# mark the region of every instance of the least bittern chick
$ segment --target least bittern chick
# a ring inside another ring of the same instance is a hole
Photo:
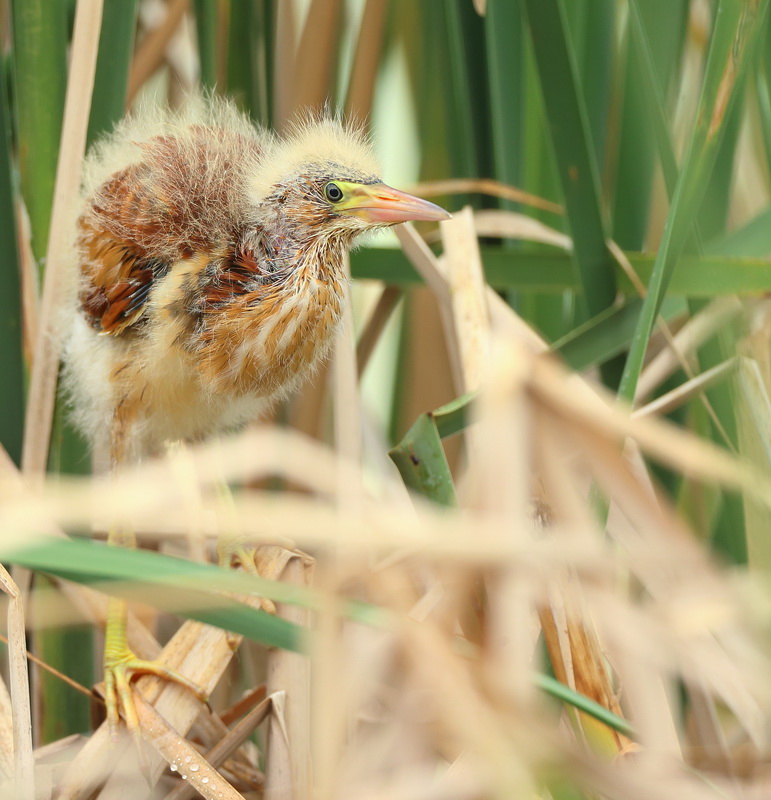
[[[182,115],[128,119],[87,159],[84,203],[77,223],[78,303],[73,307],[66,351],[66,381],[79,425],[99,452],[108,453],[113,467],[160,452],[170,440],[194,441],[253,419],[265,406],[299,386],[327,354],[341,318],[344,280],[343,257],[361,232],[409,220],[441,220],[449,216],[442,208],[382,184],[369,142],[361,133],[330,119],[309,120],[281,139],[255,127],[225,102],[194,101]],[[138,727],[129,682],[135,673],[150,672],[191,684],[160,665],[138,660],[127,646],[124,603],[111,599],[105,656],[106,700],[110,725],[116,731],[120,704],[130,728]],[[134,546],[134,534],[111,532],[111,543]]]

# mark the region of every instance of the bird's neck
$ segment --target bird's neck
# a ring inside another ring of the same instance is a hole
[[[289,233],[283,231],[265,234],[261,244],[266,256],[266,260],[283,279],[291,282],[312,279],[322,282],[338,281],[343,273],[343,262],[344,254],[351,244],[339,236],[320,237],[314,230],[303,230]]]

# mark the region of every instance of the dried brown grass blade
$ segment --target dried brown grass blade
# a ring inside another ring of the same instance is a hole
[[[60,348],[60,332],[58,326],[58,310],[63,306],[66,293],[72,199],[78,195],[81,163],[85,149],[86,135],[97,56],[102,13],[102,0],[78,0],[71,51],[72,57],[67,87],[62,135],[55,187],[40,316],[40,326],[36,339],[25,420],[25,436],[22,457],[23,473],[37,478],[44,473],[48,454],[55,398]]]
[[[456,386],[462,384],[462,358],[458,344],[459,340],[455,328],[455,323],[452,313],[452,300],[445,273],[438,260],[412,226],[408,223],[396,227],[396,233],[405,254],[431,290],[438,304],[454,381]]]
[[[296,51],[295,77],[290,114],[307,108],[320,109],[332,94],[337,54],[337,43],[341,26],[341,18],[342,4],[340,0],[313,0],[308,10],[299,45]]]
[[[167,46],[177,30],[189,7],[189,0],[169,0],[166,5],[166,15],[160,24],[147,33],[135,53],[130,72],[127,91],[127,106],[131,105],[139,90],[155,73],[164,63]]]
[[[206,761],[213,767],[219,767],[238,749],[271,712],[274,698],[269,696],[250,710],[248,714],[211,749],[206,754]],[[190,784],[181,784],[166,796],[165,800],[187,800],[195,794],[196,789]],[[212,790],[217,789],[213,785]]]
[[[687,359],[708,339],[742,313],[744,307],[737,297],[730,296],[715,299],[704,309],[691,318],[673,337],[673,346],[664,349],[654,357],[641,373],[635,399],[637,406],[681,366],[683,359]]]
[[[579,417],[594,428],[601,437],[632,437],[648,453],[686,474],[717,482],[729,487],[748,491],[765,505],[771,505],[771,479],[734,458],[717,447],[664,421],[647,418],[633,418],[628,410],[609,400],[604,400],[598,392],[592,392],[587,385],[569,377],[563,368],[553,361],[541,360],[534,372],[534,386],[542,398],[552,407],[569,416]],[[566,386],[572,387],[570,393],[566,392]]]
[[[265,800],[293,800],[297,798],[313,796],[311,765],[311,727],[310,662],[306,655],[275,649],[270,654],[268,665],[267,687],[273,702],[268,731],[265,783]],[[284,551],[283,564],[277,571],[287,582],[301,586],[311,585],[312,569],[306,557]],[[281,617],[307,628],[309,624],[308,611],[297,606],[281,605],[277,611]]]
[[[186,788],[191,787],[200,795],[208,800],[244,800],[243,796],[233,788],[207,760],[185,739],[142,697],[138,697],[136,705],[143,736],[152,743],[155,749],[169,764],[172,771],[179,774],[181,780],[187,781]]]
[[[350,81],[345,105],[346,115],[363,122],[370,116],[375,82],[383,40],[389,0],[367,0],[363,15],[350,74]]]
[[[357,383],[356,353],[354,344],[353,321],[350,287],[350,264],[346,256],[344,260],[344,269],[347,279],[343,284],[344,288],[342,320],[335,347],[333,364],[334,428],[336,450],[342,461],[347,461],[354,465],[361,464],[362,449],[361,434],[363,428]],[[359,505],[361,490],[359,481],[350,482],[350,475],[345,478],[338,479],[338,495],[341,506],[348,504]]]
[[[24,616],[19,590],[7,571],[0,564],[0,587],[10,598],[7,616],[11,704],[12,708],[14,796],[22,800],[31,800],[35,797],[34,766],[32,743],[32,724],[31,719]]]
[[[526,192],[518,188],[493,179],[484,178],[454,179],[415,183],[408,191],[422,197],[430,197],[451,194],[463,194],[476,192],[517,202],[557,214],[563,214],[563,206]]]
[[[565,234],[527,215],[515,212],[497,209],[489,209],[474,212],[474,225],[477,236],[482,237],[507,238],[517,240],[530,241],[547,244],[567,250],[572,249],[572,239]],[[440,237],[432,235],[426,235],[426,241],[431,243]]]
[[[486,283],[474,223],[474,216],[470,207],[466,207],[440,225],[444,246],[444,271],[448,285],[451,313],[454,321],[453,328],[457,341],[454,347],[460,355],[460,371],[455,375],[456,389],[459,394],[478,389],[488,360],[490,324],[486,300]]]
[[[295,1],[278,3],[276,10],[276,34],[274,84],[274,112],[278,129],[283,130],[291,117],[293,110],[293,96],[295,81],[297,21]],[[220,51],[224,54],[227,50],[223,47]]]
[[[736,369],[737,361],[734,357],[700,374],[654,400],[646,405],[636,409],[632,412],[632,417],[655,416],[661,417],[686,403],[693,398],[700,395],[710,387],[722,381]]]
[[[35,341],[39,328],[40,294],[38,271],[31,245],[31,238],[28,219],[22,200],[17,201],[16,217],[18,229],[17,234],[17,245],[20,263],[20,271],[23,343],[25,362],[31,363],[34,355]]]
[[[383,287],[382,291],[358,340],[356,351],[357,374],[360,379],[363,374],[370,358],[392,314],[404,294],[399,287],[387,285]]]
[[[14,714],[10,695],[4,680],[0,674],[0,786],[7,785],[14,777],[14,765],[13,761],[14,751]]]

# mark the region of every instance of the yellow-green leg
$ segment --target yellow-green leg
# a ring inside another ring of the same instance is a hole
[[[225,515],[228,519],[225,532],[220,535],[217,546],[219,566],[223,568],[240,568],[247,573],[260,577],[273,578],[269,564],[264,564],[262,570],[259,565],[262,560],[261,555],[269,553],[273,548],[256,546],[249,544],[238,530],[238,523],[232,494],[229,486],[223,477],[215,483],[218,499]],[[255,605],[268,613],[275,614],[276,610],[275,604],[268,598],[252,599],[251,605]]]
[[[108,723],[113,737],[117,736],[121,709],[129,732],[136,733],[140,727],[130,684],[135,675],[149,674],[178,683],[191,691],[203,701],[207,699],[204,691],[189,679],[162,663],[138,658],[129,648],[127,638],[127,602],[111,596],[108,603],[104,657],[105,700]],[[131,533],[111,531],[108,537],[109,545],[132,548],[136,546],[135,536]]]

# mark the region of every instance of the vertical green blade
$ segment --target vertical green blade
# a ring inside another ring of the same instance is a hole
[[[17,139],[22,193],[30,220],[32,249],[38,264],[42,266],[46,251],[62,121],[66,75],[66,45],[67,39],[66,4],[44,0],[12,0],[12,18],[15,70],[15,96],[18,130]]]
[[[119,3],[106,3],[104,7],[90,117],[86,141],[90,144],[102,134],[111,130],[114,125],[124,114],[129,73],[133,48],[138,0],[124,0]]]
[[[6,88],[5,61],[0,59],[0,240],[3,244],[0,267],[3,290],[0,295],[0,373],[3,377],[4,390],[0,395],[0,442],[17,465],[21,462],[24,422],[24,395],[25,377],[23,360],[21,295],[14,192],[10,155],[11,151],[10,112]]]
[[[614,271],[606,245],[606,226],[603,213],[598,172],[574,54],[562,4],[559,0],[522,0],[531,35],[552,140],[564,196],[568,223],[574,244],[574,256],[583,291],[580,301],[581,319],[598,313],[611,304],[615,295]]]
[[[674,195],[638,325],[625,367],[619,392],[621,397],[632,401],[654,323],[676,264],[690,231],[717,158],[726,120],[740,88],[745,68],[755,48],[768,5],[768,0],[761,0],[753,5],[724,1],[719,4],[695,125]]]
[[[211,90],[217,86],[217,24],[218,0],[195,0],[194,6],[200,70],[200,80],[202,87]]]

